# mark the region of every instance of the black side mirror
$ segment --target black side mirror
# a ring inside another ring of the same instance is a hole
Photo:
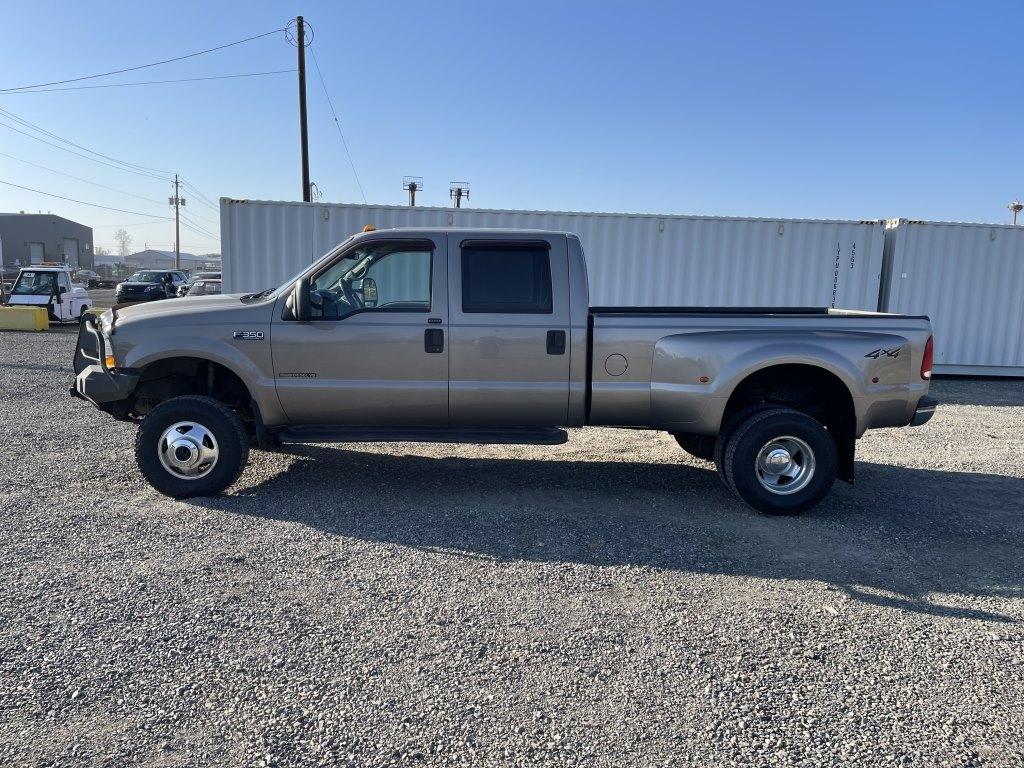
[[[361,288],[364,305],[371,308],[376,307],[378,300],[378,288],[374,279],[368,277],[363,279]]]
[[[295,319],[301,321],[309,321],[311,317],[310,286],[308,278],[302,278],[295,283],[292,292],[292,303]]]
[[[59,295],[63,295],[67,292],[67,288],[64,286],[59,286],[58,291]]]

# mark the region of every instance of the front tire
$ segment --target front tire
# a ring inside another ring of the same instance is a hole
[[[837,467],[837,452],[834,440],[822,424],[806,414],[787,408],[770,408],[751,415],[736,427],[729,437],[722,460],[726,483],[737,496],[759,512],[771,515],[790,515],[802,513],[818,504],[829,491],[836,477]]]
[[[146,480],[160,493],[176,498],[216,495],[234,483],[247,462],[249,450],[248,439],[243,422],[238,414],[212,398],[201,396],[180,396],[159,404],[146,415],[138,429],[135,448],[138,466]]]

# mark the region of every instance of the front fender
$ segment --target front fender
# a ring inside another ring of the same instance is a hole
[[[742,329],[679,334],[664,337],[655,346],[652,374],[652,420],[659,428],[710,435],[717,434],[730,396],[748,376],[769,367],[788,364],[812,365],[834,374],[850,391],[856,412],[858,436],[866,429],[868,408],[889,408],[902,414],[905,408],[910,370],[910,355],[866,357],[872,350],[902,348],[909,343],[905,337],[895,334],[858,331],[811,331],[794,329],[764,330]]]
[[[282,422],[284,417],[276,392],[270,350],[270,327],[268,323],[263,329],[263,340],[246,341],[220,337],[223,331],[201,327],[176,328],[173,334],[150,333],[137,339],[124,338],[134,334],[114,333],[114,349],[119,367],[141,369],[161,360],[176,358],[195,358],[218,363],[234,373],[246,386],[258,405],[265,423],[270,424]]]

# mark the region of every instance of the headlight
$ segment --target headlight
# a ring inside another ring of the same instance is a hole
[[[108,337],[113,318],[113,313],[111,309],[108,309],[99,316],[98,323],[98,327],[100,332],[104,337]]]

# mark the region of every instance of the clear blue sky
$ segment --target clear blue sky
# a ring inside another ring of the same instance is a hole
[[[1007,203],[1024,192],[1021,144],[1024,106],[1024,3],[830,3],[534,2],[197,2],[178,0],[172,3],[8,3],[4,13],[4,44],[0,50],[0,89],[58,80],[171,57],[268,31],[301,12],[315,29],[314,45],[369,202],[401,203],[403,174],[424,176],[423,204],[447,204],[449,180],[470,180],[474,207],[559,209],[861,219],[896,216],[939,220],[1008,221]],[[150,167],[180,172],[209,198],[299,199],[300,189],[295,75],[143,87],[0,95],[0,107],[95,151]],[[0,179],[109,206],[167,216],[165,183],[91,163],[0,127],[0,152],[159,201],[149,203],[0,156]],[[286,69],[294,66],[295,50],[279,35],[210,55],[82,85]],[[115,225],[125,224],[137,246],[169,247],[174,228],[137,216],[101,211],[0,185],[0,211],[51,211],[96,226],[96,244],[112,247]],[[309,81],[312,177],[328,202],[362,200],[314,71]],[[193,220],[218,234],[216,211],[189,202]],[[186,251],[216,250],[216,241],[185,231]]]

